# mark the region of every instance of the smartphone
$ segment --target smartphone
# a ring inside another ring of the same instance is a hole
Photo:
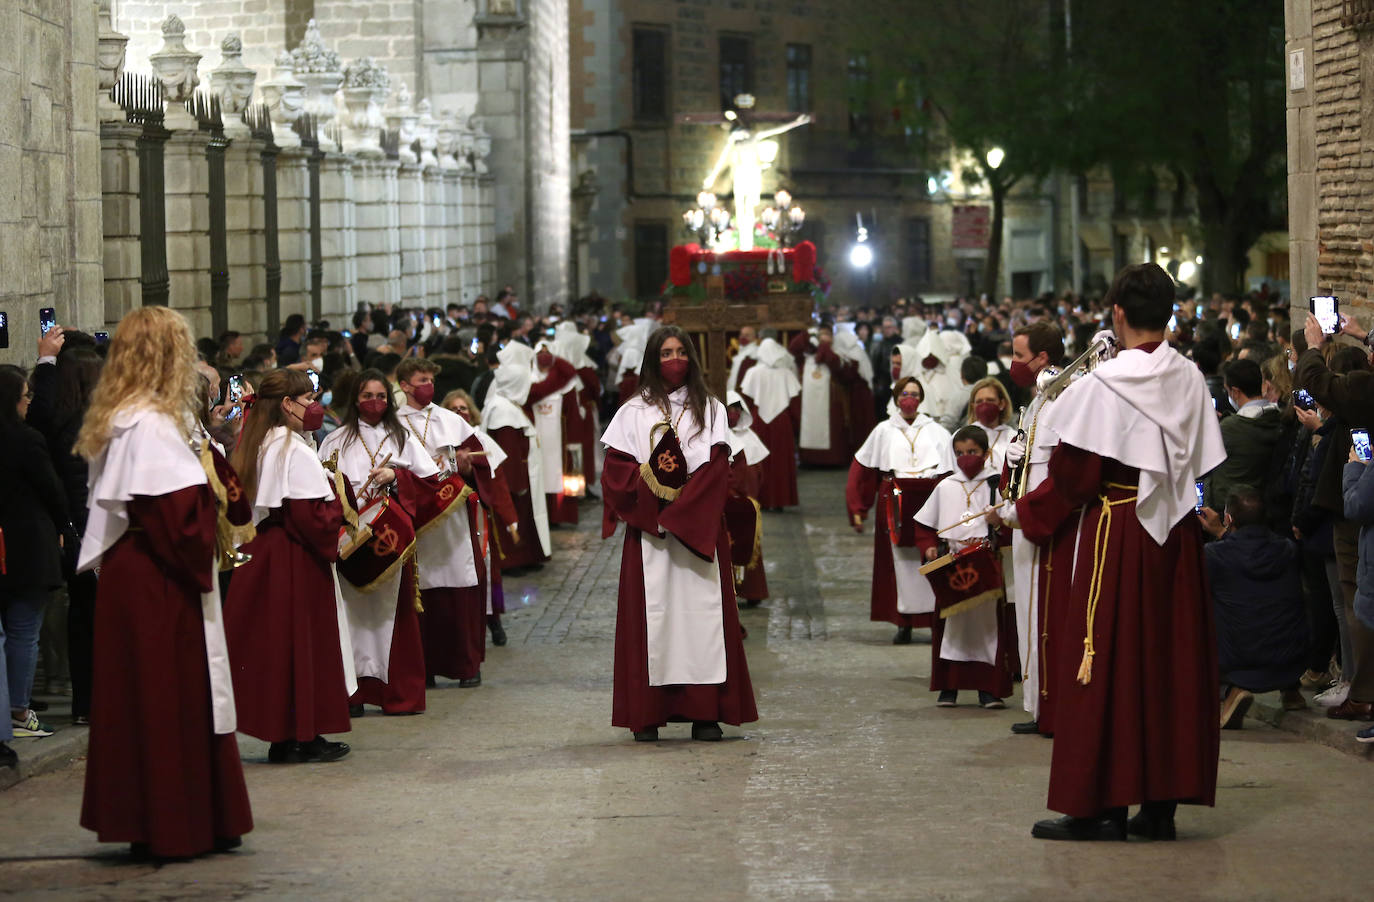
[[[93,335],[97,347],[108,344],[110,336],[108,331],[96,331]]]
[[[351,339],[352,334],[350,330],[343,330],[340,334],[346,339]]]
[[[1336,296],[1314,296],[1309,299],[1310,309],[1321,325],[1323,334],[1335,334],[1339,328],[1339,302]]]
[[[55,309],[50,307],[40,308],[39,315],[41,334],[45,337],[54,325],[56,325],[56,320]]]
[[[556,329],[552,327],[545,329],[545,336],[551,338],[556,337]]]
[[[318,373],[313,369],[307,370],[306,372],[311,382],[313,391],[317,393],[320,391],[320,378]]]
[[[1368,430],[1363,428],[1354,428],[1350,430],[1353,447],[1358,460],[1368,463],[1374,455],[1371,452],[1371,444]]]
[[[482,346],[480,339],[474,337],[470,344],[470,353],[475,354],[479,354],[481,350]]]
[[[1169,332],[1177,332],[1178,328],[1178,323],[1176,314],[1170,317],[1167,328]]]
[[[1195,483],[1195,489],[1196,501],[1195,512],[1200,514],[1205,506],[1205,491],[1203,482],[1199,481]]]
[[[1304,389],[1299,389],[1292,392],[1292,397],[1294,405],[1299,408],[1305,410],[1313,410],[1315,407],[1315,401],[1308,390]]]
[[[1228,331],[1229,335],[1232,340],[1239,340],[1241,333],[1241,326],[1239,322],[1235,321],[1230,324]]]
[[[0,311],[0,349],[9,348],[9,336],[8,315],[5,311]]]

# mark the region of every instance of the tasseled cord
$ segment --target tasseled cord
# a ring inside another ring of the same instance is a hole
[[[1108,545],[1113,507],[1135,501],[1137,496],[1114,500],[1109,500],[1105,491],[1099,495],[1101,510],[1096,527],[1094,550],[1094,564],[1089,592],[1083,654],[1076,678],[1078,683],[1085,686],[1091,682],[1093,659],[1095,655],[1094,636],[1095,615],[1101,592]],[[1136,491],[1138,487],[1107,483],[1105,489],[1114,489]]]

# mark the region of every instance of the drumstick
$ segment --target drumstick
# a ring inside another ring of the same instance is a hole
[[[375,466],[373,469],[378,469],[385,468],[392,458],[394,454],[388,453],[381,463]],[[365,493],[371,487],[374,476],[369,475],[368,479],[364,484],[362,491]]]
[[[937,535],[941,535],[960,526],[984,517],[996,509],[995,506],[981,512],[973,514],[957,522],[937,531]]]

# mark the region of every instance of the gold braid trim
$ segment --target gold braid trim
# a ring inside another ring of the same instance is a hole
[[[663,500],[669,502],[676,501],[683,489],[664,486],[657,480],[649,463],[645,462],[639,465],[639,472],[645,484],[654,495]]]
[[[415,544],[413,540],[401,553],[397,560],[390,565],[385,571],[365,586],[358,586],[350,582],[358,591],[369,592],[375,590],[381,583],[385,582],[396,573],[398,569],[409,563],[414,556],[415,550]]]
[[[198,458],[215,498],[216,508],[216,544],[218,568],[222,571],[233,570],[237,547],[253,540],[256,536],[256,528],[251,522],[241,526],[231,523],[227,516],[228,503],[227,489],[217,474],[209,441],[205,440],[201,445]]]
[[[1099,495],[1101,507],[1095,533],[1093,568],[1089,589],[1083,657],[1077,675],[1077,683],[1087,686],[1091,681],[1093,660],[1095,653],[1093,634],[1096,610],[1100,598],[1108,547],[1113,507],[1135,502],[1137,495],[1115,500],[1108,500],[1107,491],[1112,489],[1132,491],[1138,491],[1138,487],[1117,484],[1108,482]]]
[[[761,507],[758,501],[751,497],[749,499],[755,510],[756,517],[753,544],[750,560],[747,566],[749,568],[754,568],[760,566],[761,562],[761,546],[762,526]]]
[[[412,555],[410,562],[412,569],[412,576],[414,592],[414,608],[417,613],[423,614],[425,611],[422,603],[421,590],[419,584],[419,573],[418,560]]]
[[[1004,596],[1004,589],[998,588],[984,592],[970,598],[963,600],[940,611],[939,618],[944,619],[971,610],[989,601],[1001,600]]]

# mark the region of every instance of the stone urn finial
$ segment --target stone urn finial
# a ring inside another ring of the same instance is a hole
[[[242,119],[242,115],[251,103],[256,76],[256,71],[242,64],[242,40],[237,32],[232,32],[221,41],[222,64],[210,72],[210,81],[213,92],[220,98],[226,136],[233,138],[247,137],[251,132]]]
[[[273,77],[259,86],[268,107],[273,125],[273,141],[277,146],[285,148],[300,146],[300,140],[293,127],[296,121],[304,110],[304,83],[295,77],[293,57],[284,49],[276,59],[273,71]]]
[[[386,112],[386,118],[389,128],[397,132],[399,137],[399,158],[402,164],[417,165],[419,159],[413,147],[416,140],[418,117],[412,106],[412,96],[406,84],[403,80],[393,98],[393,104]]]
[[[320,147],[337,152],[338,147],[328,136],[328,127],[336,115],[335,95],[345,79],[339,55],[325,45],[316,21],[313,17],[308,22],[303,41],[291,53],[295,76],[305,85],[305,111],[316,117]]]
[[[438,166],[438,160],[436,155],[438,122],[432,114],[432,105],[430,99],[426,98],[421,100],[417,106],[417,117],[416,132],[420,150],[419,160],[422,168],[426,168]]]
[[[486,161],[492,151],[492,139],[490,135],[485,129],[484,124],[480,118],[472,117],[471,124],[474,134],[474,165],[478,175],[486,175],[489,171]]]
[[[98,115],[101,121],[122,121],[125,117],[122,108],[112,100],[111,92],[120,77],[124,65],[128,36],[115,31],[112,24],[110,0],[100,0],[98,12],[97,54],[99,90]]]
[[[436,134],[436,151],[439,167],[445,171],[458,171],[459,165],[456,156],[459,149],[459,125],[458,120],[452,112],[445,110],[438,116]]]
[[[185,44],[185,25],[177,15],[169,14],[161,25],[164,43],[162,48],[149,56],[149,61],[163,88],[164,97],[168,104],[165,123],[166,128],[173,129],[197,128],[196,121],[186,108],[200,82],[198,68],[202,55],[188,49]]]
[[[386,67],[378,65],[373,57],[364,57],[349,65],[344,71],[344,83],[343,92],[348,111],[345,128],[349,151],[363,157],[380,158],[385,154],[380,144],[381,130],[387,125],[380,109],[389,92],[390,79]]]
[[[476,149],[476,135],[472,127],[472,117],[468,116],[460,118],[458,125],[458,133],[457,138],[458,146],[456,155],[459,171],[466,175],[472,175],[476,173],[475,159]]]

